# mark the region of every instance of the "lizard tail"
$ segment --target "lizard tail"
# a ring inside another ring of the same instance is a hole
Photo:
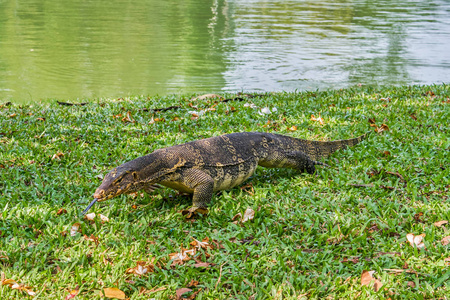
[[[369,132],[356,138],[343,140],[327,141],[309,141],[307,149],[308,155],[311,159],[316,161],[320,159],[328,156],[340,149],[345,149],[343,148],[351,147],[359,143],[367,137],[370,132]]]

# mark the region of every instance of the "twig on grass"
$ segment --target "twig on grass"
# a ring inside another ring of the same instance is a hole
[[[351,186],[358,187],[371,188],[376,187],[372,184],[347,184]],[[384,189],[391,190],[395,190],[395,187],[387,186],[383,185],[379,185],[379,187]]]
[[[217,287],[221,280],[222,274],[222,267],[228,262],[224,262],[220,267],[219,273],[219,277],[217,283],[216,281],[215,289],[217,289]]]
[[[145,108],[141,109],[141,111],[150,112],[161,112],[171,110],[175,110],[181,108],[181,106],[168,106],[170,107],[160,108],[156,108],[150,109],[152,108]]]
[[[83,106],[88,104],[87,102],[81,103],[71,103],[58,101],[56,102],[60,105],[67,106]]]

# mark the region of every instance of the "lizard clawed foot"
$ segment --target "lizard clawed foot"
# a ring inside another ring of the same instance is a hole
[[[206,214],[209,212],[208,209],[204,208],[196,207],[194,206],[186,210],[182,210],[182,215],[186,216],[187,219],[190,219],[194,217],[195,215],[200,214]]]

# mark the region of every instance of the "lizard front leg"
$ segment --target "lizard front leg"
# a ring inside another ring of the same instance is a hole
[[[185,185],[193,190],[193,206],[187,210],[182,212],[187,218],[191,218],[194,213],[200,213],[204,214],[208,212],[207,208],[209,205],[213,196],[213,192],[214,182],[213,178],[208,174],[201,170],[197,169],[188,169],[182,172],[182,177]]]
[[[207,208],[213,196],[214,180],[209,174],[202,170],[198,169],[188,168],[189,169],[180,170],[168,176],[161,181],[159,183],[165,186],[179,191],[185,193],[193,194],[193,206],[187,210],[181,212],[189,218],[196,212],[201,213],[206,213],[208,212]]]

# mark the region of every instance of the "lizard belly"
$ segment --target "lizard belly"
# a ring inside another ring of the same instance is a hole
[[[218,191],[232,188],[240,184],[250,177],[254,172],[257,166],[257,163],[243,163],[236,165],[232,166],[216,167],[215,170],[215,176],[212,176],[214,180],[214,191]]]
[[[162,185],[179,191],[184,193],[188,193],[192,194],[194,191],[193,189],[189,187],[185,184],[181,182],[175,181],[161,181],[163,182],[158,182]]]

